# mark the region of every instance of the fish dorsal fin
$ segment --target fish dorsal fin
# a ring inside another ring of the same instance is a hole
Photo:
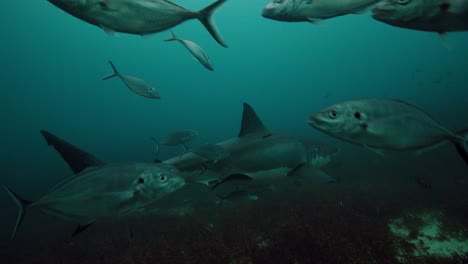
[[[82,172],[88,168],[93,167],[104,165],[104,163],[98,159],[93,155],[73,145],[49,132],[41,129],[41,133],[49,146],[53,146],[66,162],[75,174]]]
[[[248,134],[257,133],[267,132],[267,130],[264,126],[262,122],[254,110],[249,104],[245,103],[243,105],[243,112],[241,124],[241,128],[238,137],[242,137]]]

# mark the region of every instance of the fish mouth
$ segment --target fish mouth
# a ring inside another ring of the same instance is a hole
[[[315,128],[317,128],[320,124],[325,123],[319,118],[319,114],[321,113],[316,113],[318,114],[314,114],[309,117],[307,122],[308,122],[309,125]]]

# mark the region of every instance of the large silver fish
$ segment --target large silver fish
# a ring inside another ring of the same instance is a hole
[[[321,20],[354,13],[362,13],[367,8],[381,0],[274,0],[262,9],[262,15],[263,17],[275,20],[289,22],[300,22],[307,21],[315,23]]]
[[[372,9],[372,17],[377,20],[393,26],[417,30],[436,32],[442,34],[446,32],[457,31],[464,31],[468,30],[468,0],[383,0]]]
[[[423,151],[437,147],[447,142],[453,143],[461,156],[468,164],[468,156],[464,136],[464,132],[456,133],[452,133],[441,125],[430,115],[414,106],[402,101],[376,98],[371,98],[367,99],[359,99],[347,101],[330,106],[309,117],[309,124],[320,131],[342,140],[361,145],[379,152],[379,150],[393,150],[402,151],[406,150]]]
[[[47,0],[57,7],[74,16],[93,25],[100,27],[108,33],[113,34],[119,32],[142,35],[146,35],[160,32],[173,27],[185,21],[193,19],[198,19],[221,46],[228,47],[219,33],[211,17],[217,9],[228,0],[219,0],[199,11],[191,11],[168,0]]]
[[[129,163],[127,164],[111,164],[89,168],[58,184],[45,195],[36,201],[27,201],[9,188],[5,187],[6,191],[17,205],[19,210],[18,216],[12,236],[14,238],[27,210],[37,208],[45,212],[73,222],[80,225],[74,234],[79,233],[99,218],[107,216],[126,214],[145,206],[183,187],[185,182],[175,167],[166,164],[144,163]]]
[[[167,41],[177,41],[184,45],[188,51],[192,54],[194,58],[198,61],[207,69],[211,71],[215,70],[214,69],[213,65],[210,60],[210,59],[203,49],[200,47],[195,43],[189,40],[179,38],[171,31],[172,36],[171,37],[171,38],[164,40]]]
[[[114,65],[110,60],[109,63],[112,68],[113,72],[112,74],[108,76],[103,78],[103,80],[106,80],[115,77],[119,77],[122,81],[127,87],[128,88],[135,93],[142,96],[153,99],[160,99],[160,96],[156,89],[146,82],[145,80],[132,76],[120,74]]]

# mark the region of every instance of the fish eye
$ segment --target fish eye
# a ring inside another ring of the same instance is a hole
[[[138,184],[142,184],[146,181],[144,179],[140,177],[137,182]]]
[[[356,119],[360,119],[361,118],[361,114],[359,112],[355,112],[354,115],[354,116]]]
[[[337,112],[335,111],[330,111],[329,113],[329,117],[332,119],[336,119],[337,115]]]
[[[409,3],[411,0],[396,0],[397,4],[401,5],[405,5]]]
[[[167,181],[167,177],[165,175],[161,175],[159,178],[160,182],[164,183],[165,182]]]

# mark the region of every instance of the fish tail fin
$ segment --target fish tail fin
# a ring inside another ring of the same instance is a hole
[[[463,131],[459,133],[458,132],[454,139],[452,139],[452,143],[453,143],[458,153],[462,158],[465,162],[467,165],[468,163],[468,150],[465,137],[464,131]]]
[[[200,176],[208,170],[208,168],[203,162],[199,164],[203,167],[203,169],[199,174],[198,176]]]
[[[226,0],[219,0],[199,11],[200,17],[198,17],[199,21],[201,22],[211,35],[221,46],[226,47],[227,47],[227,45],[218,31],[217,27],[212,18],[212,17],[214,13],[220,6],[226,2],[228,1]]]
[[[24,199],[21,197],[16,193],[7,187],[5,185],[4,188],[9,195],[18,207],[18,215],[17,219],[12,235],[12,239],[14,239],[19,228],[24,218],[26,211],[27,207],[33,202]]]
[[[191,151],[184,142],[183,144],[182,142],[183,148],[184,146],[184,151],[179,155],[179,159],[180,158],[186,154]]]
[[[163,40],[166,41],[174,41],[178,40],[178,38],[172,30],[170,31],[171,33],[171,37],[167,39]]]
[[[115,77],[116,77],[120,75],[118,71],[112,62],[113,61],[108,60],[110,61],[108,61],[110,65],[112,68],[113,72],[112,74],[107,76],[102,79],[105,80]]]

